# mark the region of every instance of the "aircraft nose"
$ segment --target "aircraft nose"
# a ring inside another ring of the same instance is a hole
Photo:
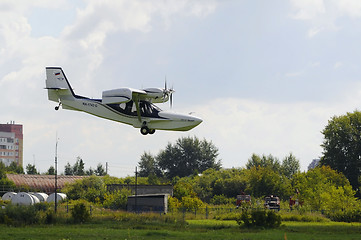
[[[196,126],[203,122],[203,120],[201,118],[193,116],[190,116],[192,122],[193,121],[195,123],[195,127]]]
[[[180,114],[168,112],[160,112],[159,115],[161,117],[170,120],[170,122],[174,122],[172,124],[172,130],[183,131],[187,131],[195,127],[204,121],[201,118],[194,116],[190,114]]]

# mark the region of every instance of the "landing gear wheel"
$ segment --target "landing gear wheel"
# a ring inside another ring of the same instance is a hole
[[[149,134],[154,134],[155,133],[155,129],[149,129]]]
[[[55,107],[56,112],[58,110],[59,110],[61,103],[60,101],[58,105],[58,106]]]
[[[150,131],[148,127],[144,126],[145,127],[141,127],[140,131],[142,135],[148,135],[146,134],[150,133]]]

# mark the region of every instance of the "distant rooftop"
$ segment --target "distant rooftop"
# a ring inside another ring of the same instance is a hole
[[[37,175],[17,174],[6,174],[7,178],[12,181],[14,182],[17,187],[26,186],[36,190],[40,190],[43,192],[50,193],[55,191],[55,176],[53,175]],[[58,175],[57,178],[57,182],[58,190],[62,189],[65,185],[67,183],[73,183],[77,180],[82,179],[89,176],[70,176]]]

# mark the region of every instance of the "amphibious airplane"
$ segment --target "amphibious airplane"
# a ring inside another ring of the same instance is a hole
[[[201,123],[203,119],[190,115],[179,114],[163,111],[152,103],[160,103],[167,102],[170,98],[171,104],[174,90],[166,87],[164,89],[158,88],[149,88],[141,90],[129,88],[122,88],[104,91],[102,93],[102,99],[92,99],[75,94],[68,81],[61,67],[46,67],[46,88],[48,91],[48,99],[58,103],[54,110],[58,110],[61,105],[63,109],[81,111],[103,118],[122,123],[131,125],[136,128],[140,128],[140,132],[144,135],[150,134],[154,134],[155,130],[187,131],[195,127]]]

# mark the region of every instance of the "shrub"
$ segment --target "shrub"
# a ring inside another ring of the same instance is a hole
[[[281,224],[281,217],[273,211],[267,210],[244,210],[237,218],[236,220],[239,225],[242,226],[249,228],[254,227],[275,228],[280,226]]]
[[[74,205],[74,206],[71,210],[71,214],[73,219],[75,223],[83,223],[89,220],[90,220],[90,212],[87,208],[86,204],[83,202],[79,202]]]
[[[361,210],[359,209],[352,209],[354,210],[337,211],[329,212],[327,213],[327,217],[331,219],[332,221],[343,222],[361,222]]]
[[[5,208],[1,208],[0,211],[0,223],[4,223],[4,224],[16,226],[27,225],[38,223],[40,222],[40,216],[39,211],[34,207],[36,206],[21,206],[8,204]]]
[[[181,204],[179,200],[177,198],[173,197],[169,197],[168,200],[168,211],[175,211],[179,209],[180,207],[181,209]]]
[[[34,208],[38,211],[47,211],[49,208],[51,204],[46,202],[39,202],[41,203],[36,203],[34,206]]]
[[[45,213],[44,223],[48,224],[52,224],[56,222],[56,217],[55,213],[51,210],[47,210]]]
[[[127,198],[131,193],[131,191],[127,189],[123,188],[122,190],[118,190],[111,193],[105,193],[104,198],[103,206],[106,208],[113,209],[113,210],[118,209],[126,209],[127,202]]]
[[[201,208],[204,207],[204,203],[198,198],[196,197],[182,197],[181,203],[181,207],[185,210],[188,211],[196,211]]]
[[[106,191],[106,187],[101,177],[91,176],[90,177],[84,178],[80,180],[77,180],[75,183],[66,185],[66,186],[63,190],[63,192],[67,194],[68,199],[73,200],[84,199],[90,202],[97,203],[102,202],[104,198],[104,195]]]
[[[235,199],[233,198],[228,198],[223,194],[219,195],[215,195],[211,200],[210,203],[214,205],[220,205],[233,204],[235,203]]]

